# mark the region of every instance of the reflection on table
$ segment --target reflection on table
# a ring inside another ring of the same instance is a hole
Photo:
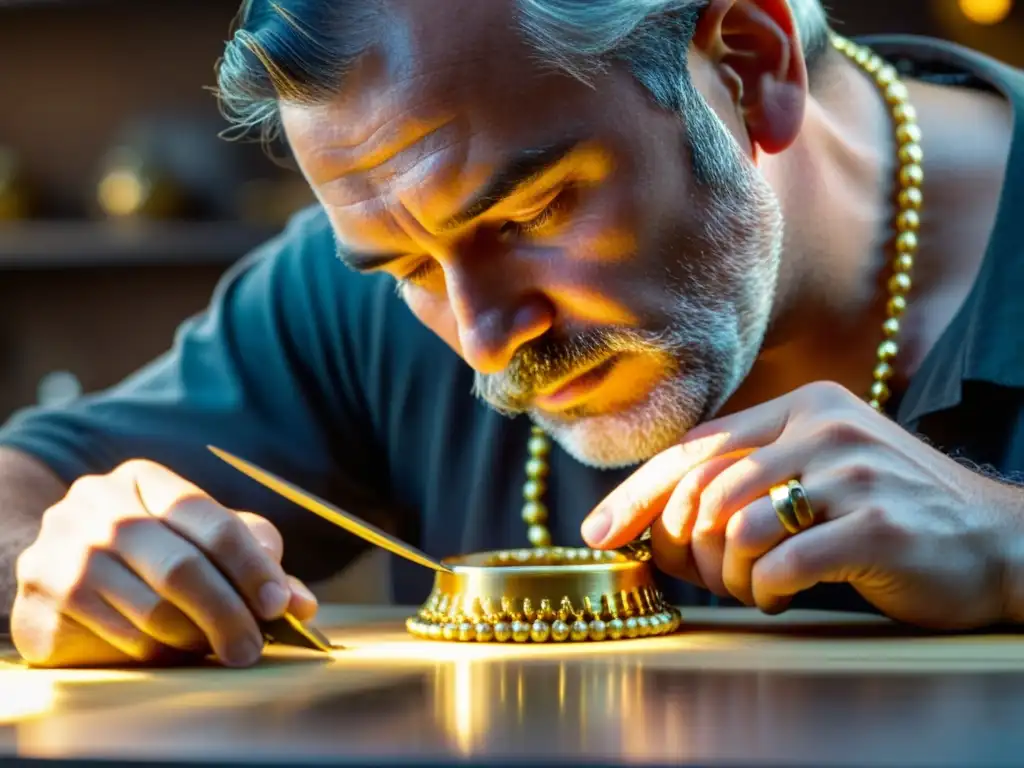
[[[533,648],[429,643],[405,637],[399,620],[342,626],[327,633],[347,647],[327,658],[276,649],[260,667],[244,671],[203,668],[154,671],[42,671],[0,665],[0,751],[36,758],[103,757],[126,759],[254,759],[292,764],[332,757],[521,759],[538,761],[563,759],[678,762],[699,761],[810,763],[820,765],[854,759],[860,764],[986,765],[1024,752],[1024,646],[1016,637],[930,638],[851,628],[848,634],[795,629],[792,622],[759,633],[721,614],[676,637],[570,647]]]

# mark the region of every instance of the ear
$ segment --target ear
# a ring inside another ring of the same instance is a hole
[[[789,147],[797,137],[802,125],[808,89],[806,68],[799,36],[791,10],[786,0],[711,0],[698,23],[693,44],[709,58],[732,95],[746,125],[751,141],[769,153],[778,153]]]

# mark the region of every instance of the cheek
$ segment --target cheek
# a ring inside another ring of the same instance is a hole
[[[403,298],[413,315],[425,326],[440,338],[461,356],[461,345],[459,341],[458,327],[446,295],[431,292],[411,287],[404,290]]]

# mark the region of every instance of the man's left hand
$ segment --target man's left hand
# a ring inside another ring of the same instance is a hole
[[[849,582],[867,601],[893,619],[930,627],[953,629],[988,625],[1007,620],[1005,585],[1008,553],[1024,541],[1024,492],[972,471],[917,438],[838,385],[818,382],[756,407],[705,423],[689,433],[684,441],[647,462],[600,504],[584,524],[584,537],[590,546],[606,549],[624,546],[651,525],[654,562],[664,571],[773,614],[784,610],[793,596],[819,583]],[[769,499],[769,489],[794,479],[803,484],[816,517],[815,524],[795,534],[787,533]]]

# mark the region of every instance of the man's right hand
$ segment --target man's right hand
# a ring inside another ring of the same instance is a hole
[[[287,610],[301,620],[312,618],[318,608],[311,592],[281,569],[282,539],[275,527],[263,518],[226,509],[198,488],[160,465],[144,461],[129,461],[106,476],[86,476],[73,484],[64,498],[44,513],[39,535],[17,562],[18,591],[11,615],[12,638],[17,651],[31,665],[52,667],[93,666],[133,663],[159,664],[212,652],[227,666],[248,666],[260,659],[263,641],[257,621],[278,618]]]

